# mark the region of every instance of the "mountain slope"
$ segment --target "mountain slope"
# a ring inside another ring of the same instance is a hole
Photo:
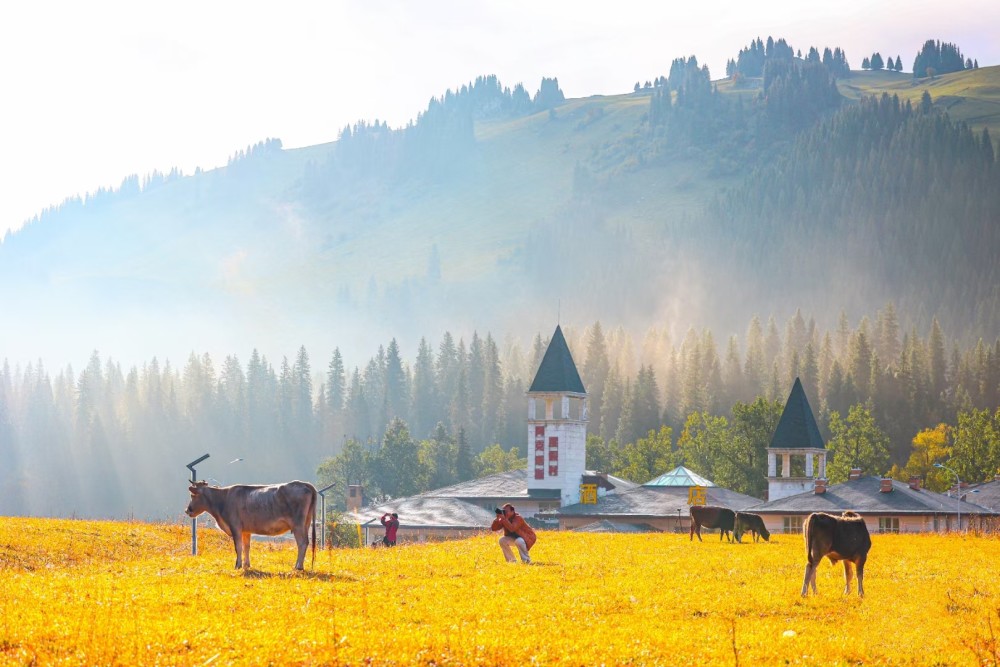
[[[720,220],[712,211],[724,193],[748,188],[760,169],[802,169],[794,159],[796,138],[836,111],[819,111],[816,119],[780,115],[768,106],[775,99],[723,82],[698,105],[675,96],[666,125],[656,125],[657,92],[571,100],[531,115],[495,115],[438,127],[426,118],[407,130],[371,129],[335,143],[288,151],[271,141],[220,170],[155,181],[143,189],[127,181],[120,190],[49,211],[0,244],[0,296],[18,323],[0,333],[0,351],[16,360],[82,361],[92,348],[136,364],[153,356],[182,359],[191,351],[247,355],[254,346],[273,356],[289,355],[302,344],[324,356],[335,344],[347,353],[370,354],[370,341],[487,329],[523,334],[553,320],[560,306],[564,322],[613,321],[637,330],[666,321],[730,331],[756,313],[789,314],[800,306],[829,312],[831,323],[841,309],[872,311],[888,300],[912,304],[917,317],[927,318],[947,306],[922,281],[949,281],[946,271],[910,272],[890,284],[877,272],[865,272],[873,260],[862,240],[875,229],[845,240],[835,257],[817,253],[816,236],[804,241],[802,216],[784,220],[779,209],[760,208],[760,219],[743,218],[740,203]],[[846,103],[865,94],[887,92],[918,103],[925,87],[951,115],[978,128],[994,125],[1000,102],[1000,67],[989,67],[920,83],[899,74],[859,73],[838,83]],[[775,284],[775,266],[760,272],[756,256],[790,260],[791,278]],[[903,201],[898,214],[905,217],[911,192],[876,193],[873,206]],[[917,243],[913,265],[932,267],[937,259]],[[977,263],[1000,262],[992,240]],[[781,239],[779,256],[759,244]],[[810,93],[783,88],[792,102]],[[960,303],[966,311],[990,304]],[[815,269],[809,280],[793,277]]]

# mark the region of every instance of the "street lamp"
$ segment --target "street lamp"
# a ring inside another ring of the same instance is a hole
[[[197,479],[195,468],[196,465],[209,458],[210,455],[207,453],[186,465],[186,467],[191,471],[191,477],[190,481],[193,486],[196,483]],[[192,555],[197,555],[197,517],[192,518]]]
[[[326,505],[325,493],[336,485],[336,482],[325,487],[318,492],[321,498],[321,548],[325,550]]]
[[[956,479],[956,495],[958,503],[957,504],[957,516],[958,530],[961,531],[961,484],[959,476],[955,471],[940,463],[934,463],[933,467],[946,470],[955,475]]]

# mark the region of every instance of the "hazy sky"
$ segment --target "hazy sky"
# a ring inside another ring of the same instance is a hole
[[[348,122],[379,119],[399,127],[425,108],[429,99],[484,74],[496,74],[507,87],[522,81],[532,94],[543,76],[556,76],[568,97],[629,92],[634,84],[667,73],[672,58],[694,54],[719,78],[726,62],[754,37],[785,37],[795,49],[842,46],[856,70],[865,55],[901,56],[907,72],[919,47],[929,38],[953,42],[982,65],[1000,64],[1000,3],[995,0],[837,2],[657,2],[622,0],[616,2],[509,0],[503,2],[371,0],[356,2],[219,2],[212,0],[53,2],[5,2],[0,10],[0,237],[46,207],[102,186],[116,186],[127,174],[221,166],[237,150],[268,137],[279,137],[287,148],[330,142]]]

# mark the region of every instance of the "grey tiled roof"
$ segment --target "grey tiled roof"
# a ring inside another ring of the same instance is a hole
[[[423,496],[413,496],[362,509],[356,515],[352,514],[345,515],[364,525],[380,527],[380,517],[385,513],[398,512],[401,529],[410,527],[460,529],[479,529],[488,530],[494,518],[494,513],[466,501],[454,498],[439,498]]]
[[[537,372],[528,392],[570,392],[584,394],[586,392],[560,327],[558,325],[540,364]]]
[[[527,472],[525,468],[515,470],[496,474],[455,484],[426,492],[420,495],[431,497],[449,497],[473,499],[531,498],[543,498],[546,494],[535,495],[529,496],[527,485]],[[638,485],[626,480],[608,475],[607,480],[615,486],[615,492],[634,488]],[[590,470],[586,474],[595,474]],[[555,499],[559,497],[557,492]]]
[[[1000,512],[1000,481],[995,480],[978,486],[968,490],[966,497],[967,501],[996,512]]]
[[[465,481],[445,487],[428,491],[421,495],[429,497],[445,497],[487,499],[494,498],[527,497],[526,469],[521,469],[499,473],[477,479]]]
[[[812,411],[799,378],[796,378],[770,444],[769,448],[788,448],[799,449],[804,448],[823,449],[825,446]]]
[[[630,523],[614,522],[604,519],[575,528],[573,532],[608,533],[639,533],[660,532],[648,524],[640,523]]]
[[[578,503],[540,514],[544,516],[570,517],[587,516],[613,518],[619,516],[659,518],[668,517],[689,517],[689,511],[687,503],[689,487],[654,487],[642,486],[630,490],[609,494],[599,498],[597,504],[586,504]],[[742,510],[752,505],[760,503],[759,499],[719,487],[706,488],[706,504],[725,507],[735,510]]]
[[[846,510],[852,510],[861,514],[910,514],[957,513],[959,505],[955,498],[923,489],[912,490],[906,482],[893,481],[893,491],[886,493],[880,492],[880,477],[871,476],[830,486],[824,494],[818,494],[810,491],[749,507],[748,511],[764,514],[804,514],[816,511],[839,513]],[[989,510],[969,502],[961,502],[962,514],[990,514]]]

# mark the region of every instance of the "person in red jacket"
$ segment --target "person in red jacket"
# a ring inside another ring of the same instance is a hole
[[[385,535],[383,539],[383,545],[391,547],[396,545],[396,536],[399,525],[398,514],[396,513],[384,513],[380,519],[381,524],[385,527]]]
[[[499,542],[507,562],[516,562],[511,547],[516,545],[522,563],[531,564],[531,559],[529,555],[529,551],[536,541],[536,536],[534,531],[527,523],[515,510],[511,504],[507,503],[500,509],[495,509],[496,517],[491,526],[491,530],[495,531],[504,530],[504,536],[500,538]]]

